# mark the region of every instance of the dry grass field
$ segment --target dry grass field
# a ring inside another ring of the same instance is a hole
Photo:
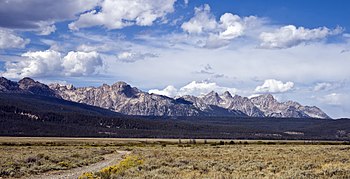
[[[0,178],[26,177],[35,174],[60,170],[66,170],[98,162],[103,160],[103,155],[120,150],[132,152],[118,163],[98,171],[84,174],[79,178],[99,178],[103,179],[112,178],[350,178],[350,144],[339,142],[313,142],[293,141],[241,141],[197,140],[184,140],[180,140],[152,139],[123,139],[43,138],[0,138]]]
[[[143,157],[144,163],[137,167],[127,170],[119,175],[128,178],[350,178],[350,146],[338,145],[222,145],[218,146],[202,145],[196,145],[185,147],[174,146],[156,147],[144,147],[134,149],[134,154]]]
[[[100,161],[104,159],[102,156],[106,154],[111,153],[116,150],[111,148],[95,147],[88,147],[66,146],[0,146],[0,177],[20,177],[43,173],[48,171],[63,170],[84,166]]]

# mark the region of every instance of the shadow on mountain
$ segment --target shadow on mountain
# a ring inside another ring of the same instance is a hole
[[[128,116],[113,112],[109,110],[83,104],[67,101],[57,98],[37,95],[9,93],[0,93],[0,135],[5,136],[47,136],[70,137],[136,137],[159,138],[206,138],[235,139],[288,139],[327,140],[349,140],[350,134],[350,120],[346,119],[333,120],[302,118],[265,118],[216,116],[176,117],[136,116]]]

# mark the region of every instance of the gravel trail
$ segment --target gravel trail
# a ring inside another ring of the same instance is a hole
[[[100,170],[106,167],[114,165],[120,161],[124,155],[127,155],[131,153],[128,151],[117,151],[117,153],[109,154],[102,156],[106,159],[104,160],[99,162],[88,166],[78,167],[80,168],[74,168],[70,170],[66,170],[51,172],[46,173],[39,175],[35,175],[28,178],[30,179],[76,179],[81,175],[84,173],[89,172],[95,172]]]

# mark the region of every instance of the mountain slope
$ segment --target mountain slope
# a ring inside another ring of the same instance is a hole
[[[30,94],[22,94],[4,93],[0,93],[0,111],[9,113],[18,114],[22,113],[34,115],[39,117],[39,119],[46,118],[51,114],[57,114],[82,115],[105,116],[114,116],[122,114],[105,109],[85,104],[78,103],[57,98]]]
[[[29,78],[25,78],[17,82],[13,82],[2,77],[0,80],[0,93],[5,93],[31,95],[43,96],[62,99],[70,101],[92,105],[128,115],[155,116],[216,116],[253,117],[268,117],[291,118],[322,118],[327,119],[330,117],[321,110],[314,106],[303,106],[296,102],[291,101],[283,102],[278,102],[271,94],[262,95],[252,98],[242,97],[237,95],[233,96],[228,92],[219,95],[219,94],[213,91],[201,97],[189,96],[184,96],[176,99],[160,95],[144,92],[123,82],[118,82],[112,85],[105,84],[98,87],[84,87],[76,88],[71,85],[67,85],[51,84],[50,86],[40,83]]]
[[[251,99],[237,95],[232,96],[228,91],[220,95],[213,91],[201,97],[189,96],[188,95],[175,99],[160,95],[147,93],[132,87],[124,82],[118,82],[110,86],[105,84],[99,87],[89,87],[75,88],[72,86],[67,86],[55,84],[49,86],[54,90],[64,99],[97,106],[116,111],[121,113],[130,115],[161,116],[199,116],[203,115],[212,116],[235,116],[266,117],[299,118],[323,118],[327,119],[330,117],[317,107],[303,106],[296,102],[291,101],[279,103],[271,94],[258,96]]]
[[[303,106],[296,102],[291,101],[283,102],[282,103],[277,101],[271,94],[267,94],[251,98],[251,102],[256,106],[268,117],[282,117],[303,118],[318,118],[329,119],[330,117],[318,108],[314,106],[310,107],[311,106]]]
[[[0,92],[5,93],[3,92],[9,93],[13,93],[32,94],[60,98],[60,96],[56,94],[56,92],[48,87],[48,86],[39,82],[32,80],[34,79],[29,78],[25,78],[21,79],[18,83],[5,79],[7,78],[1,77],[0,80]]]
[[[201,111],[195,108],[191,105],[182,103],[170,98],[164,96],[156,95],[145,93],[123,82],[118,82],[110,86],[105,84],[99,87],[89,87],[77,88],[69,86],[53,85],[49,86],[56,91],[63,98],[67,100],[93,105],[130,115],[141,115],[172,116],[195,116],[200,115]]]
[[[211,116],[246,116],[244,113],[232,110],[228,110],[219,106],[209,106],[204,110],[197,107],[191,102],[184,99],[175,99],[160,95],[147,93],[142,91],[123,82],[118,82],[110,86],[105,84],[99,87],[87,87],[77,88],[70,86],[58,85],[57,83],[49,86],[58,93],[64,99],[81,103],[84,103],[101,107],[125,114],[131,115],[154,116],[204,116],[202,115]]]

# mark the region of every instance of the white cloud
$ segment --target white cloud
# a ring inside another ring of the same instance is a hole
[[[228,91],[232,94],[236,94],[238,90],[235,88],[224,87],[220,86],[213,82],[200,82],[192,81],[192,82],[184,86],[179,89],[177,89],[173,86],[167,86],[165,89],[161,90],[155,89],[149,90],[149,93],[153,93],[157,94],[164,95],[171,97],[189,95],[198,96],[202,96],[211,92],[212,91],[219,92],[217,93],[222,93],[226,91]]]
[[[56,30],[56,25],[55,27],[54,22],[43,22],[39,23],[38,35],[50,35],[50,34],[55,32]]]
[[[259,86],[256,87],[255,92],[260,93],[279,93],[286,92],[290,90],[294,87],[294,83],[292,82],[288,82],[284,83],[281,81],[280,81],[273,79],[269,79],[264,81],[263,85]]]
[[[151,93],[165,96],[172,97],[177,96],[178,92],[178,91],[174,86],[170,85],[168,86],[162,90],[154,89],[149,90],[148,93],[153,94]]]
[[[234,15],[230,13],[226,13],[220,17],[220,22],[222,27],[225,30],[219,33],[219,37],[222,39],[226,39],[228,40],[233,39],[242,35],[243,35],[244,29],[245,28],[243,23],[240,21],[242,21],[240,17],[238,15]]]
[[[332,30],[329,29],[325,27],[322,27],[313,29],[309,29],[302,27],[298,27],[298,28],[293,25],[287,25],[289,26],[284,26],[278,29],[273,32],[263,32],[260,34],[260,38],[261,42],[260,47],[265,48],[272,48],[270,49],[277,48],[289,48],[300,44],[306,42],[325,39],[327,36],[334,35],[338,34],[342,32],[342,29],[338,27],[336,29]]]
[[[70,52],[65,56],[63,58],[61,53],[53,50],[48,50],[44,51],[29,52],[22,54],[22,59],[16,62],[7,62],[5,65],[5,72],[0,75],[10,78],[35,77],[65,76],[84,76],[94,74],[98,68],[102,66],[102,61],[100,55],[96,52]]]
[[[223,39],[221,38],[216,34],[210,34],[207,38],[204,44],[203,45],[199,44],[200,45],[205,48],[212,49],[221,48],[219,47],[228,46],[226,45],[230,44],[230,40]]]
[[[24,39],[13,32],[13,31],[5,29],[0,28],[0,49],[15,48],[25,48],[25,46],[31,41],[28,39]]]
[[[210,10],[210,6],[207,4],[204,5],[199,7],[196,7],[195,10],[195,14],[188,22],[184,22],[181,27],[184,31],[189,33],[190,34],[200,34],[205,31],[210,31],[214,30],[217,26],[217,23],[214,16],[211,14]]]
[[[324,82],[322,83],[317,83],[315,87],[314,86],[314,91],[321,91],[329,89],[333,86],[331,85],[333,84]]]
[[[225,46],[229,44],[232,40],[242,36],[246,33],[247,29],[252,28],[262,23],[261,19],[254,16],[242,17],[235,15],[231,13],[226,13],[221,16],[219,21],[216,21],[215,17],[210,11],[210,5],[206,4],[195,8],[195,15],[188,21],[183,23],[181,27],[187,33],[192,36],[198,36],[204,38],[203,40],[198,40],[197,45],[207,48],[217,48]]]
[[[154,58],[158,56],[156,54],[148,53],[138,53],[126,51],[124,51],[117,55],[117,59],[123,62],[130,63],[135,62],[141,60],[143,60],[147,58]]]
[[[97,68],[102,66],[102,60],[100,56],[97,52],[76,52],[70,51],[62,60],[62,65],[64,69],[64,75],[67,76],[86,76],[95,73]]]
[[[96,26],[103,26],[109,29],[120,29],[124,27],[134,25],[145,26],[149,26],[153,24],[157,19],[164,19],[167,14],[173,12],[174,8],[173,6],[176,0],[103,0],[100,5],[102,10],[92,10],[88,12],[84,13],[79,16],[78,20],[73,22],[68,25],[71,30],[78,30],[81,28]]]
[[[2,75],[9,78],[15,78],[36,76],[40,75],[44,76],[48,76],[55,75],[56,72],[62,70],[61,64],[60,66],[61,55],[60,53],[55,51],[48,50],[46,51],[29,52],[22,54],[23,59],[17,62],[10,62],[6,63],[5,68],[6,70]]]

